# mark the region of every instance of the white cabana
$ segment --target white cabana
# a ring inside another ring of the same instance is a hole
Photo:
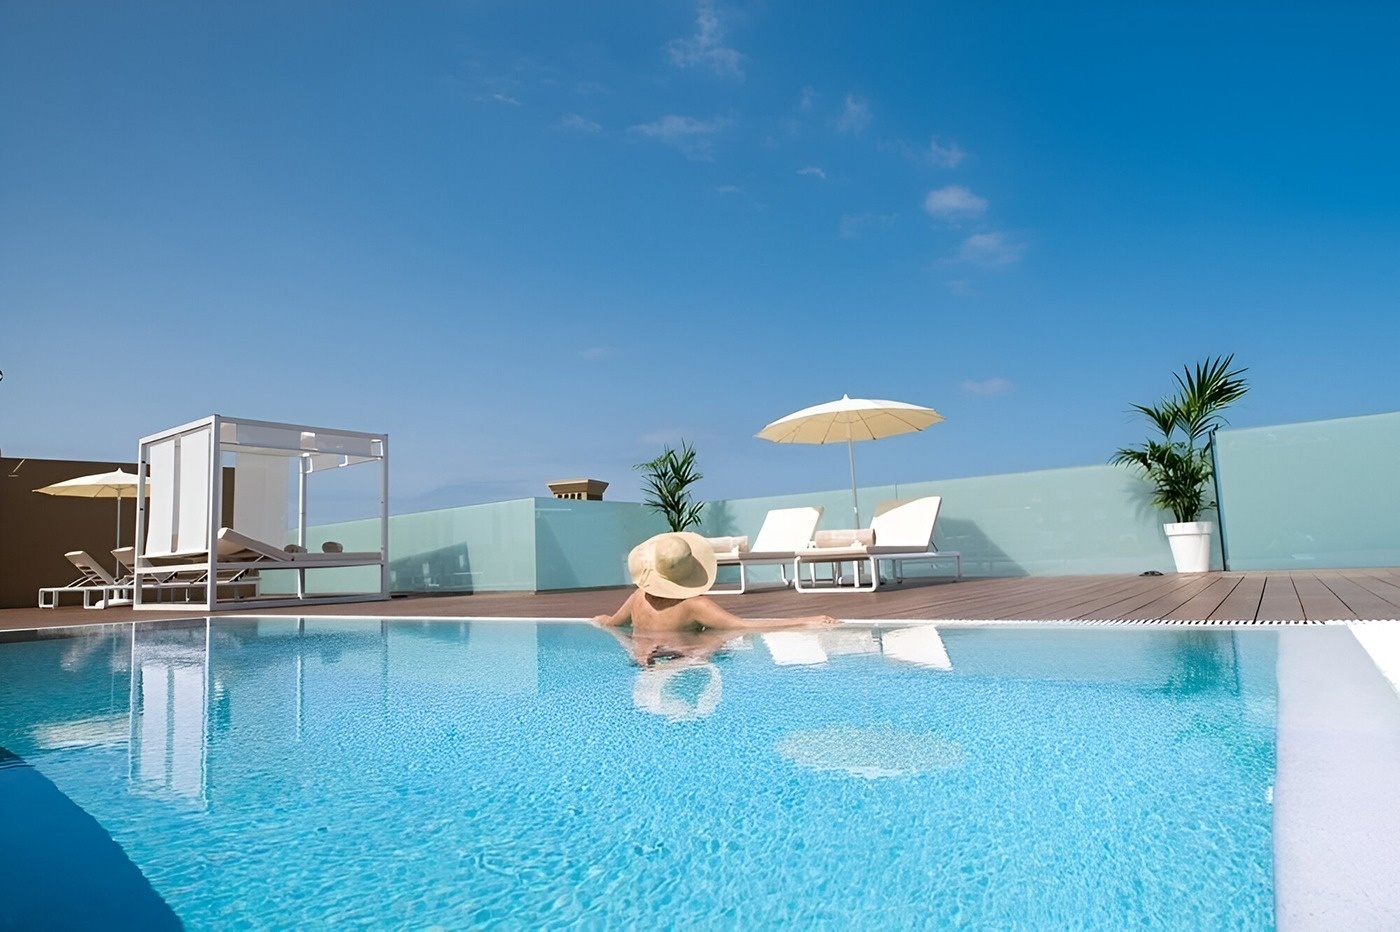
[[[135,608],[170,608],[170,602],[151,602],[150,593],[170,590],[174,581],[204,595],[205,608],[277,607],[316,602],[344,602],[388,599],[388,462],[387,435],[213,416],[142,438],[139,443]],[[307,548],[308,480],[313,474],[364,464],[379,464],[377,549],[351,551],[328,543],[314,553]],[[373,584],[352,587],[357,591],[308,591],[307,576],[311,570],[345,573],[345,567],[360,567],[355,580],[375,576]],[[233,473],[232,521],[225,526],[224,475],[230,465]],[[271,582],[279,577],[296,583],[279,587]],[[297,515],[294,530],[289,530],[293,505]],[[153,584],[143,600],[143,583]]]

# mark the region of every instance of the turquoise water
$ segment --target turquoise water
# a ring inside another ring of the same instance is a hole
[[[0,873],[0,927],[56,908],[86,864],[148,908],[162,900],[188,928],[260,928],[343,923],[417,928],[609,926],[729,927],[1272,928],[1271,794],[1275,751],[1275,634],[1267,630],[872,628],[738,638],[712,657],[637,666],[612,634],[582,624],[241,619],[154,628],[106,627],[82,634],[0,644],[0,779],[0,797],[25,779],[29,835],[0,818],[0,841],[9,851],[42,838],[71,869],[61,878]]]

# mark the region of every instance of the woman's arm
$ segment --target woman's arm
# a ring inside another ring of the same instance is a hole
[[[782,619],[745,619],[730,612],[708,597],[698,596],[688,600],[687,604],[696,621],[706,628],[719,629],[770,629],[800,627],[821,627],[834,625],[839,622],[833,617],[824,615]]]
[[[640,590],[635,590],[624,602],[620,608],[612,615],[598,615],[593,618],[593,624],[602,627],[619,627],[630,623],[632,619],[632,604]]]

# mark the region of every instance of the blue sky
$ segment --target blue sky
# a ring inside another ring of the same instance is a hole
[[[847,480],[844,448],[776,446],[752,437],[770,419],[846,394],[932,405],[948,418],[930,430],[857,448],[862,485],[1097,464],[1145,433],[1126,408],[1167,394],[1174,370],[1215,353],[1236,353],[1253,386],[1231,423],[1250,426],[1400,410],[1400,119],[1400,11],[1388,4],[695,3],[83,3],[1,1],[0,21],[0,449],[8,456],[132,459],[139,436],[213,413],[389,433],[394,511],[548,494],[546,480],[586,475],[611,481],[608,498],[639,499],[634,464],[685,438],[697,446],[705,499],[840,489]]]

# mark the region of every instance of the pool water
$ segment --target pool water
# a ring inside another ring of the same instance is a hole
[[[1065,927],[1272,928],[1274,921],[1272,801],[1275,761],[1277,635],[1269,630],[878,627],[741,636],[713,654],[638,665],[612,633],[576,623],[243,619],[154,626],[111,626],[0,644],[0,754],[0,799],[25,780],[24,831],[0,818],[0,844],[53,846],[54,861],[85,865],[127,893],[104,893],[104,908],[168,909],[189,928],[259,928],[348,923],[422,928],[664,925],[670,927]],[[0,927],[73,908],[73,873],[53,881],[38,870],[0,873]]]

